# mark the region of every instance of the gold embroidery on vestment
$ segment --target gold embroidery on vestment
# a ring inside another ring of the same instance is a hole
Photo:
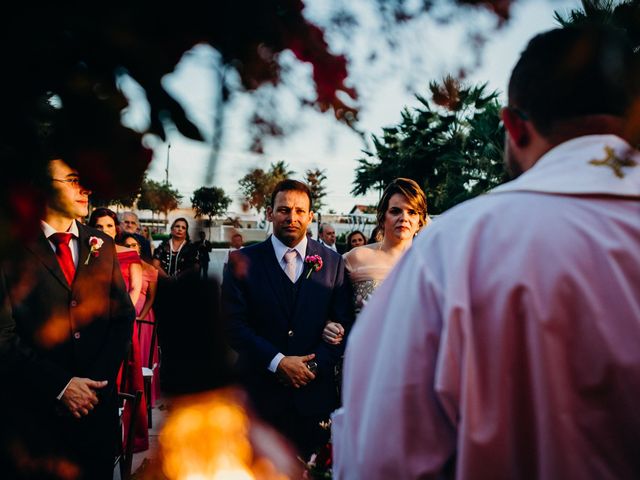
[[[596,166],[606,166],[610,167],[618,178],[624,178],[625,175],[623,171],[623,167],[633,167],[637,166],[637,162],[633,159],[629,157],[621,158],[616,155],[614,149],[609,146],[605,146],[606,157],[601,160],[591,160],[589,163]]]

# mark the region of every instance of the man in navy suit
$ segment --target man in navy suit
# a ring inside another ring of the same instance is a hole
[[[259,413],[293,441],[303,455],[307,456],[327,441],[330,434],[319,426],[337,406],[335,368],[341,357],[345,342],[336,347],[322,341],[322,332],[327,320],[341,322],[348,331],[353,319],[351,288],[346,278],[342,257],[314,240],[307,238],[306,231],[313,217],[310,191],[306,184],[293,180],[283,180],[275,188],[266,215],[273,225],[273,235],[263,242],[231,253],[222,288],[222,299],[231,345],[238,354],[238,366],[243,373],[252,400]],[[307,257],[319,256],[323,266],[317,270]]]
[[[0,426],[0,475],[9,478],[53,478],[112,479],[118,425],[115,379],[131,337],[135,312],[125,288],[112,240],[100,231],[86,227],[75,219],[87,216],[89,191],[81,185],[77,171],[61,160],[49,161],[50,193],[45,205],[40,231],[33,240],[19,247],[0,263]]]

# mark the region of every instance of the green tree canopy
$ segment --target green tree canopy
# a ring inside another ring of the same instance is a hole
[[[195,211],[196,218],[207,216],[210,223],[214,216],[225,215],[232,199],[225,195],[224,189],[217,187],[201,187],[193,192],[193,196],[191,197],[192,207]]]
[[[153,180],[145,179],[141,187],[140,196],[138,202],[138,208],[151,210],[154,213],[163,213],[167,217],[169,211],[177,209],[182,196],[176,189],[173,189],[170,183],[160,183]]]
[[[625,32],[635,50],[636,54],[640,54],[639,45],[640,47],[640,3],[636,0],[619,1],[607,0],[582,0],[581,4],[581,8],[575,9],[564,15],[556,11],[554,17],[559,24],[564,27],[575,25],[593,24],[598,25],[607,25]]]
[[[312,196],[312,211],[319,212],[325,205],[322,199],[327,195],[326,190],[325,183],[327,179],[325,171],[318,168],[314,169],[308,169],[305,173],[305,180],[311,190]]]
[[[449,76],[440,85],[432,81],[429,87],[432,94],[432,101],[417,95],[421,108],[405,109],[402,113],[402,121],[396,126],[385,128],[381,137],[373,137],[375,152],[364,151],[366,158],[359,159],[352,193],[358,195],[365,194],[371,189],[382,190],[396,177],[411,177],[425,189],[430,212],[438,214],[459,203],[495,187],[507,179],[502,160],[503,152],[504,130],[500,123],[498,93],[486,93],[486,85],[472,86],[463,86]]]
[[[266,173],[263,169],[257,168],[253,169],[242,178],[239,183],[246,205],[255,208],[259,213],[266,211],[266,207],[269,206],[271,195],[277,183],[290,177],[294,172],[289,170],[288,166],[283,160],[272,164]]]

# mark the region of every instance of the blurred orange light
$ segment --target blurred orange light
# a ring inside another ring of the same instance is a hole
[[[171,480],[283,480],[290,477],[280,473],[269,460],[263,457],[256,457],[250,438],[251,420],[243,405],[242,397],[232,389],[225,389],[186,398],[176,403],[170,414],[160,435],[160,454],[163,473]]]

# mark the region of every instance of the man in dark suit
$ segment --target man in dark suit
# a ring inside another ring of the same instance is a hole
[[[334,251],[337,252],[336,239],[336,234],[335,230],[333,226],[327,223],[320,224],[319,233],[319,241],[321,244]]]
[[[198,255],[200,267],[200,276],[203,280],[208,278],[208,274],[210,259],[210,253],[213,247],[210,241],[206,239],[206,235],[204,231],[199,231],[199,240],[194,243],[198,251]]]
[[[273,235],[263,242],[231,253],[222,288],[223,307],[227,318],[231,346],[238,352],[238,366],[245,375],[247,388],[259,413],[293,441],[305,457],[328,440],[328,432],[318,425],[338,406],[334,370],[343,352],[344,341],[339,347],[322,342],[322,332],[327,320],[339,321],[348,330],[353,321],[351,289],[345,274],[342,257],[306,236],[307,227],[312,219],[310,191],[306,185],[294,180],[284,180],[275,187],[266,215],[273,225]],[[306,257],[317,256],[323,261],[318,270]]]
[[[126,292],[111,239],[97,230],[86,227],[75,220],[88,214],[88,191],[80,184],[78,172],[61,160],[52,160],[49,164],[51,186],[39,232],[34,240],[23,245],[0,265],[0,421],[3,427],[0,436],[0,469],[9,478],[64,478],[111,479],[113,474],[114,449],[118,432],[116,376],[131,337],[135,311]]]

